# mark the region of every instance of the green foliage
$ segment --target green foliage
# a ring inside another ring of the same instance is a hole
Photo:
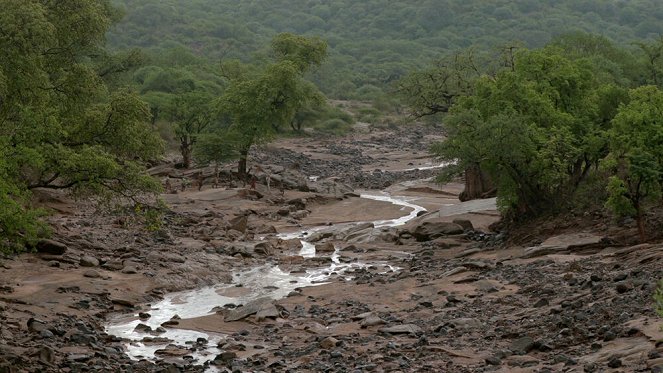
[[[568,60],[558,48],[550,47],[546,49],[516,52],[513,68],[504,68],[493,77],[486,76],[476,79],[472,95],[458,97],[445,124],[448,138],[433,149],[445,161],[457,161],[460,169],[478,165],[490,175],[497,185],[500,204],[507,211],[537,214],[559,205],[570,195],[587,175],[591,167],[604,157],[606,149],[605,131],[596,120],[597,97],[602,92],[590,67],[578,60]]]
[[[413,69],[422,68],[439,56],[474,45],[485,49],[522,39],[526,47],[535,48],[543,46],[556,36],[575,30],[599,34],[625,45],[635,40],[646,39],[663,33],[663,27],[660,20],[663,16],[659,2],[655,0],[561,0],[557,1],[465,0],[427,0],[402,2],[386,0],[336,0],[332,2],[304,0],[268,0],[246,1],[216,0],[115,0],[124,6],[126,17],[110,32],[109,39],[112,45],[119,48],[135,47],[162,50],[178,45],[212,61],[231,58],[249,62],[258,53],[265,54],[272,37],[285,32],[309,36],[316,35],[329,42],[329,63],[313,74],[314,81],[324,93],[335,98],[371,99],[357,95],[355,91],[362,86],[371,85],[383,91]]]
[[[277,36],[274,40],[276,61],[268,65],[259,73],[254,76],[242,76],[232,81],[221,97],[219,111],[229,118],[231,131],[235,134],[233,137],[238,139],[240,160],[238,171],[241,175],[246,174],[246,159],[252,145],[269,140],[283,127],[291,124],[297,112],[322,99],[313,85],[303,79],[303,74],[309,67],[320,63],[326,52],[326,45],[315,38],[309,39],[287,34]]]
[[[74,189],[78,196],[90,194],[133,197],[146,191],[158,191],[158,183],[144,174],[144,164],[161,156],[162,142],[149,126],[150,111],[147,105],[131,90],[114,88],[122,82],[122,74],[132,69],[140,60],[138,54],[130,53],[113,56],[104,51],[102,44],[108,27],[119,17],[108,1],[88,0],[72,0],[64,3],[30,0],[21,2],[0,0],[2,32],[0,38],[0,115],[1,174],[0,202],[3,213],[0,218],[0,233],[3,247],[14,242],[14,249],[33,240],[45,230],[38,219],[42,212],[29,207],[29,190],[36,188]]]
[[[614,174],[608,186],[610,196],[606,205],[619,215],[637,216],[641,235],[644,240],[643,204],[650,200],[659,200],[661,196],[663,176],[663,92],[653,86],[643,86],[630,91],[629,103],[621,106],[612,122],[613,126],[610,131],[611,166]]]
[[[227,130],[217,130],[213,132],[201,134],[199,137],[193,152],[193,158],[199,165],[220,164],[238,158],[241,147],[241,140],[240,133],[225,129]]]

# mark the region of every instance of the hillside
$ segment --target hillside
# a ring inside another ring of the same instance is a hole
[[[603,35],[625,45],[636,39],[646,39],[663,33],[663,9],[653,0],[614,1],[590,0],[537,1],[429,0],[398,2],[383,0],[354,1],[350,0],[258,0],[252,1],[218,0],[116,0],[125,12],[124,20],[114,27],[108,37],[111,46],[115,48],[140,47],[156,51],[182,45],[209,59],[236,58],[247,60],[263,53],[268,42],[276,33],[285,32],[320,36],[329,42],[330,61],[312,77],[326,94],[339,98],[371,97],[415,67],[422,67],[439,54],[475,45],[484,48],[492,48],[513,41],[521,41],[529,47],[541,47],[556,35],[573,31],[584,31]]]

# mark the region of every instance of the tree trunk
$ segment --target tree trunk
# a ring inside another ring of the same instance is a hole
[[[186,169],[190,168],[191,164],[191,145],[188,141],[184,140],[182,140],[180,146],[180,150],[182,157],[182,163],[184,168]]]
[[[636,219],[638,230],[640,241],[640,242],[645,244],[646,240],[645,219],[639,204],[636,207],[637,214]]]
[[[492,181],[488,175],[481,170],[480,166],[477,164],[466,168],[465,173],[465,188],[459,197],[461,201],[466,201],[475,199],[488,198],[494,196],[496,191]]]
[[[247,180],[247,166],[248,150],[241,150],[239,159],[238,164],[238,176],[245,184]]]

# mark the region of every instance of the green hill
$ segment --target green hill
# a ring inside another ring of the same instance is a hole
[[[253,59],[265,52],[267,43],[276,33],[285,32],[319,36],[328,41],[330,48],[329,62],[312,77],[326,94],[338,98],[371,97],[412,69],[426,65],[433,58],[448,51],[473,46],[492,48],[513,41],[521,41],[528,47],[540,47],[557,35],[573,31],[583,31],[603,35],[622,44],[638,39],[646,39],[663,33],[663,8],[658,0],[412,0],[405,1],[375,0],[116,0],[126,13],[122,22],[115,26],[107,38],[114,48],[137,47],[158,50],[183,45],[197,54],[213,60],[224,58]]]

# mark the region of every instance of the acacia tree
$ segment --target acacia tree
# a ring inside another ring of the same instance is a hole
[[[610,132],[610,146],[611,152],[608,165],[615,174],[610,180],[608,185],[609,197],[606,205],[620,215],[632,216],[636,218],[641,241],[646,241],[645,223],[643,206],[647,201],[660,199],[663,179],[663,92],[653,86],[644,86],[631,91],[629,103],[620,107],[618,112],[613,121],[613,126]]]
[[[435,152],[446,161],[457,161],[461,170],[477,164],[490,175],[497,185],[499,202],[502,209],[528,214],[538,214],[560,204],[571,194],[599,161],[606,155],[607,149],[605,130],[597,117],[599,97],[604,90],[599,89],[590,67],[580,61],[567,60],[556,48],[546,48],[541,50],[517,52],[513,70],[503,70],[494,77],[483,77],[477,80],[473,94],[459,99],[445,124],[449,139],[435,147]]]
[[[24,244],[33,242],[42,231],[37,212],[28,205],[29,191],[36,188],[75,189],[77,195],[85,194],[134,196],[145,191],[158,191],[158,182],[145,175],[143,165],[161,154],[162,142],[151,130],[148,122],[150,115],[147,105],[134,93],[125,89],[111,91],[106,83],[117,72],[124,72],[122,68],[112,68],[98,59],[108,57],[102,46],[107,29],[119,16],[107,0],[72,0],[64,2],[29,0],[24,1],[0,0],[0,24],[2,28],[0,37],[0,115],[0,212],[0,248],[19,251]]]
[[[179,147],[182,158],[182,164],[185,169],[191,167],[191,159],[193,148],[199,135],[205,131],[213,121],[212,100],[212,96],[199,91],[195,91],[177,95],[171,100],[169,117],[175,126],[175,133],[179,142]]]
[[[252,145],[266,141],[273,137],[276,129],[291,123],[297,111],[309,102],[313,94],[310,83],[304,80],[303,75],[314,66],[321,64],[326,56],[326,43],[319,39],[285,33],[276,36],[271,44],[276,60],[256,75],[249,77],[243,76],[231,82],[220,101],[220,112],[227,116],[231,122],[229,130],[233,132],[236,139],[239,158],[238,165],[238,173],[242,178],[246,176],[248,154]]]

